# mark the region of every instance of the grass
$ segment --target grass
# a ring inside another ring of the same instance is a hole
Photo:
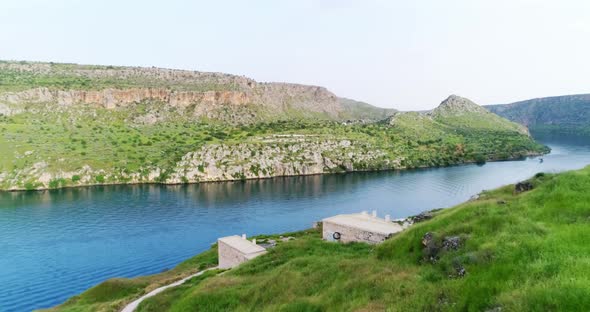
[[[215,247],[212,249],[183,262],[173,269],[159,274],[130,279],[126,278],[118,278],[110,279],[92,288],[77,296],[71,298],[60,306],[46,311],[66,311],[70,312],[85,311],[97,311],[112,312],[119,311],[128,303],[157,288],[171,283],[202,270],[217,265],[217,252]],[[202,276],[204,277],[211,276],[207,273]]]
[[[0,189],[23,188],[28,185],[52,188],[103,183],[126,183],[132,173],[146,181],[150,172],[160,168],[161,175],[148,182],[166,182],[168,172],[173,171],[179,160],[188,153],[209,145],[222,143],[229,148],[238,144],[247,144],[254,156],[266,147],[286,149],[297,140],[280,142],[269,142],[267,138],[277,135],[301,134],[306,136],[306,141],[311,143],[332,140],[350,140],[355,150],[361,153],[380,152],[381,156],[370,161],[363,161],[353,158],[356,170],[399,169],[421,167],[444,166],[475,161],[519,158],[530,153],[543,153],[546,149],[528,137],[508,128],[478,128],[476,124],[469,127],[452,125],[452,121],[444,122],[428,119],[418,119],[409,114],[399,118],[395,126],[379,123],[344,125],[339,122],[309,119],[263,122],[247,125],[230,125],[213,122],[196,122],[190,118],[174,112],[162,113],[167,119],[153,124],[136,123],[132,121],[146,111],[166,110],[162,103],[141,103],[136,106],[114,110],[80,107],[76,110],[36,113],[29,112],[8,117],[0,115],[0,150],[7,151],[0,154],[0,173],[7,175],[3,182],[0,175]],[[325,156],[342,163],[350,158],[345,150],[336,149],[327,152]],[[43,172],[52,174],[52,181],[44,185],[37,180]],[[87,166],[92,169],[91,176],[82,180],[80,170]],[[306,162],[300,155],[296,153],[289,155],[292,162]],[[390,160],[402,160],[397,166],[386,165]],[[73,176],[64,178],[60,172],[73,172]],[[41,164],[43,169],[32,170]]]
[[[590,311],[590,246],[587,239],[590,235],[590,167],[581,170],[559,174],[539,174],[530,180],[536,188],[531,191],[515,195],[513,185],[482,193],[479,199],[437,212],[433,219],[416,225],[378,246],[362,244],[337,244],[321,241],[319,230],[299,232],[296,239],[279,245],[266,254],[223,274],[212,273],[146,300],[139,307],[139,311],[433,311],[484,311],[497,309],[503,311]],[[422,244],[423,236],[432,232],[437,246],[447,237],[461,237],[459,249],[440,249],[434,261],[430,261]],[[462,278],[458,273],[458,268],[464,268],[467,272]],[[67,304],[56,311],[70,311]],[[113,297],[119,299],[121,291],[115,291]],[[80,296],[91,296],[90,290]]]

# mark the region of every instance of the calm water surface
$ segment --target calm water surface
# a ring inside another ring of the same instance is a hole
[[[161,272],[206,249],[221,236],[245,233],[251,235],[299,230],[310,227],[312,222],[335,214],[358,212],[362,210],[378,210],[380,215],[389,214],[396,218],[409,216],[429,209],[453,206],[481,191],[525,179],[540,171],[553,172],[581,168],[590,164],[590,139],[570,137],[538,137],[554,150],[540,163],[538,159],[490,163],[483,166],[473,165],[401,172],[387,172],[283,178],[231,183],[215,183],[179,186],[112,186],[23,193],[0,193],[0,311],[24,311],[53,306],[110,277],[130,277]]]

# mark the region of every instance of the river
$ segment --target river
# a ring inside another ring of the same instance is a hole
[[[536,138],[552,148],[551,154],[544,156],[544,162],[535,157],[524,160],[407,171],[369,172],[245,181],[172,186],[148,185],[91,187],[34,192],[0,193],[0,311],[26,311],[54,306],[98,283],[112,277],[131,277],[161,272],[206,249],[219,237],[245,233],[251,235],[292,231],[308,228],[315,221],[335,214],[377,210],[380,216],[389,214],[394,218],[406,217],[429,209],[449,207],[462,202],[480,191],[523,180],[539,172],[554,172],[582,168],[590,163],[590,138],[569,136],[545,136]]]

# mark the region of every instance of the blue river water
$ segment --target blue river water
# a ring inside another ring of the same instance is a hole
[[[214,183],[174,186],[145,185],[127,186],[105,186],[35,192],[0,193],[0,311],[26,311],[54,306],[98,283],[112,277],[131,277],[161,272],[206,249],[221,236],[245,233],[251,235],[299,230],[310,227],[312,222],[335,214],[377,209],[379,215],[389,214],[395,218],[404,217],[435,208],[449,207],[464,201],[478,192],[528,178],[538,172],[554,172],[582,168],[590,163],[590,138],[562,137],[537,137],[540,141],[550,146],[553,151],[541,162],[537,157],[524,160],[430,169],[281,178],[254,181]]]

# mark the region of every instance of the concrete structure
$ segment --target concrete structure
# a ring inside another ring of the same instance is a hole
[[[261,246],[257,245],[253,242],[247,240],[244,234],[242,237],[235,235],[233,236],[224,237],[218,239],[218,253],[219,263],[218,267],[222,269],[232,268],[244,262],[266,253],[266,249]]]
[[[389,238],[395,233],[402,231],[404,229],[400,225],[389,221],[389,216],[386,216],[386,219],[381,219],[376,216],[375,210],[371,216],[365,212],[357,214],[339,215],[322,220],[323,228],[323,239],[329,241],[337,241],[345,243],[352,242],[363,242],[373,244],[379,243]]]

